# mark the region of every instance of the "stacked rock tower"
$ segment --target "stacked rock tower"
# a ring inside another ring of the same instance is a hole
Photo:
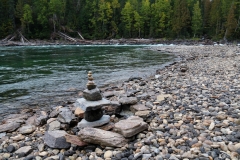
[[[93,80],[92,72],[90,70],[88,73],[88,77],[87,90],[86,88],[83,92],[83,98],[78,99],[75,104],[76,107],[80,107],[80,109],[84,111],[84,119],[80,122],[78,124],[78,128],[91,127],[99,126],[109,122],[110,120],[110,116],[106,115],[103,115],[102,107],[110,104],[110,101],[103,98],[99,90]]]

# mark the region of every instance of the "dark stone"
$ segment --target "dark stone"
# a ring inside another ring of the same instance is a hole
[[[65,154],[64,156],[65,152],[64,154],[60,153],[59,156],[59,160],[65,160]]]
[[[13,145],[9,145],[6,149],[9,153],[13,153],[15,151],[15,147]]]
[[[120,153],[118,153],[115,155],[116,159],[121,159],[122,158],[122,154]]]
[[[83,96],[86,100],[91,101],[97,101],[102,99],[102,96],[99,89],[97,88],[89,90],[87,89],[83,91]]]
[[[64,153],[65,156],[71,156],[77,152],[70,150],[66,151]]]
[[[239,148],[234,152],[237,152],[240,156],[240,148]]]
[[[128,160],[128,158],[123,158],[120,160]]]
[[[103,112],[101,108],[98,108],[100,109],[90,111],[86,111],[84,114],[84,119],[89,122],[97,121],[97,120],[101,119],[102,115],[103,117]]]
[[[24,154],[26,153],[22,152],[17,154],[18,156],[18,158],[24,157],[26,155]]]

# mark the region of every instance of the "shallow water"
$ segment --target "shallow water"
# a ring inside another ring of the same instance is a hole
[[[91,70],[96,83],[100,86],[106,84],[118,81],[122,81],[127,79],[132,76],[137,76],[146,77],[152,74],[164,64],[173,60],[173,56],[145,49],[146,46],[118,46],[120,45],[112,46],[59,46],[42,46],[20,47],[0,47],[0,114],[8,109],[21,108],[20,103],[15,103],[18,102],[35,99],[35,100],[42,96],[51,96],[71,90],[80,90],[84,88],[87,82],[87,72]]]

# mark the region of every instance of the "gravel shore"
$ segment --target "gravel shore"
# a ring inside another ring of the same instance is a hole
[[[150,48],[160,52],[169,53],[180,57],[180,61],[172,64],[156,71],[156,76],[145,79],[138,77],[133,77],[121,84],[109,86],[101,89],[103,95],[108,99],[112,101],[118,101],[122,97],[136,97],[138,105],[144,105],[147,109],[140,112],[133,112],[128,109],[116,114],[113,108],[105,108],[105,114],[111,114],[111,123],[103,127],[106,130],[113,130],[116,122],[129,116],[134,114],[142,118],[148,125],[148,129],[130,138],[127,138],[128,142],[125,146],[118,148],[93,144],[78,146],[72,143],[70,148],[64,149],[57,149],[51,148],[44,143],[43,137],[46,130],[49,130],[51,122],[58,120],[59,108],[67,108],[74,113],[75,109],[72,104],[66,104],[63,106],[57,106],[47,113],[40,110],[24,110],[18,115],[11,115],[3,120],[0,126],[0,159],[11,160],[19,159],[26,160],[56,159],[65,160],[99,160],[103,159],[112,160],[126,160],[131,159],[136,160],[141,159],[148,160],[192,160],[239,160],[240,158],[240,59],[240,46],[234,46],[221,45],[211,46],[190,46],[180,45],[178,46],[162,46]],[[68,134],[77,135],[80,130],[75,127],[80,117],[74,118],[68,123],[60,123],[59,130],[65,130]],[[7,124],[13,123],[13,120],[16,123],[12,130],[4,130]],[[42,121],[36,124],[36,117],[45,117],[45,123]],[[31,125],[31,127],[22,127]]]

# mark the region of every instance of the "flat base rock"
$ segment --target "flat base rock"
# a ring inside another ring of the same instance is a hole
[[[109,105],[111,104],[109,100],[103,98],[103,99],[96,101],[88,101],[84,98],[79,98],[81,99],[77,99],[77,100],[74,104],[75,107],[79,107],[80,108],[84,111],[88,111],[100,109],[103,106]]]
[[[97,101],[102,99],[102,96],[99,89],[98,88],[92,89],[91,90],[87,89],[86,88],[83,92],[83,96],[86,100],[91,101]]]
[[[45,132],[44,139],[44,141],[49,147],[54,148],[58,148],[62,149],[64,148],[68,148],[72,145],[70,143],[66,142],[66,140],[65,136],[67,133],[65,131],[61,130],[56,130],[54,131],[49,131]]]
[[[127,144],[127,142],[125,138],[121,135],[117,133],[108,131],[100,130],[102,129],[92,128],[85,128],[81,130],[80,130],[78,134],[79,136],[84,142],[96,144],[104,146],[115,147],[122,147]]]
[[[129,118],[125,120],[121,120],[115,124],[115,126],[114,130],[119,133],[123,135],[125,137],[131,137],[141,132],[142,131],[147,129],[148,127],[147,123],[143,121],[143,119],[137,116],[133,116],[129,117]]]
[[[82,121],[78,123],[77,127],[80,129],[87,127],[94,127],[101,126],[105,124],[110,122],[110,116],[108,115],[104,115],[101,117],[102,118],[98,120],[93,122],[89,122],[84,119],[80,120]]]

